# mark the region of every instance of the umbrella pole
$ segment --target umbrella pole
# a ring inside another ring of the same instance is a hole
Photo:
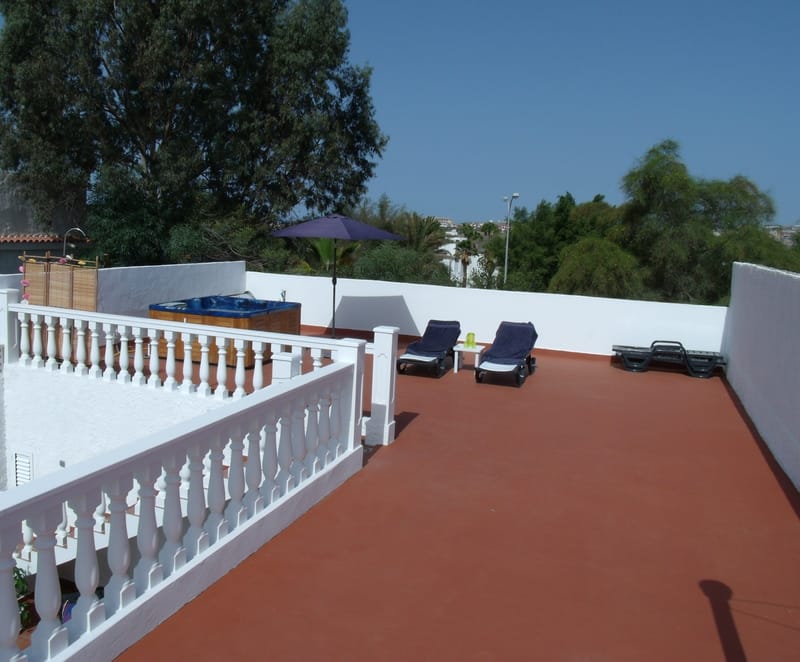
[[[336,306],[336,286],[337,282],[336,271],[337,254],[336,245],[336,240],[334,237],[333,242],[333,257],[332,284],[333,288],[332,311],[332,337],[335,338],[336,332],[335,314]]]

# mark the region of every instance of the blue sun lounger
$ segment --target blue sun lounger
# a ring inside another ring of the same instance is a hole
[[[498,373],[513,374],[517,385],[521,386],[528,375],[534,372],[536,365],[536,360],[531,354],[538,335],[533,324],[529,322],[514,322],[502,321],[498,327],[494,341],[491,346],[481,353],[476,364],[475,373],[476,382],[482,382],[486,373]]]
[[[433,368],[437,377],[442,376],[446,370],[446,358],[454,356],[453,348],[457,343],[461,330],[459,321],[430,320],[422,337],[418,340],[409,344],[404,354],[397,358],[397,372],[404,372],[408,365],[421,365]]]

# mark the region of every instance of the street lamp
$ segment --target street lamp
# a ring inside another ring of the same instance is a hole
[[[506,196],[502,199],[507,202],[506,229],[505,254],[503,284],[505,288],[507,278],[509,245],[511,208],[514,200],[520,197],[518,193],[514,193],[510,196]]]

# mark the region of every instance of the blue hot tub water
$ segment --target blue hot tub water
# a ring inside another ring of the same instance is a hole
[[[149,305],[150,310],[176,312],[183,312],[191,314],[236,318],[245,318],[260,314],[280,311],[298,307],[300,303],[254,299],[245,297],[214,295],[170,302]]]

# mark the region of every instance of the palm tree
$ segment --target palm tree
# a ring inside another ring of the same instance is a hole
[[[337,266],[345,264],[351,264],[355,261],[356,254],[360,246],[360,242],[334,242],[334,240],[329,238],[317,238],[308,240],[309,245],[312,249],[312,253],[309,259],[300,263],[307,272],[324,271],[331,271],[335,258]]]
[[[467,287],[467,271],[473,256],[478,254],[478,244],[480,236],[478,232],[472,226],[464,224],[460,227],[460,231],[464,238],[456,243],[455,247],[454,258],[458,260],[462,268],[462,287]]]
[[[404,216],[399,223],[397,231],[405,238],[405,245],[412,250],[425,254],[442,254],[442,245],[446,243],[446,234],[440,223],[432,216],[422,216],[413,212]]]

